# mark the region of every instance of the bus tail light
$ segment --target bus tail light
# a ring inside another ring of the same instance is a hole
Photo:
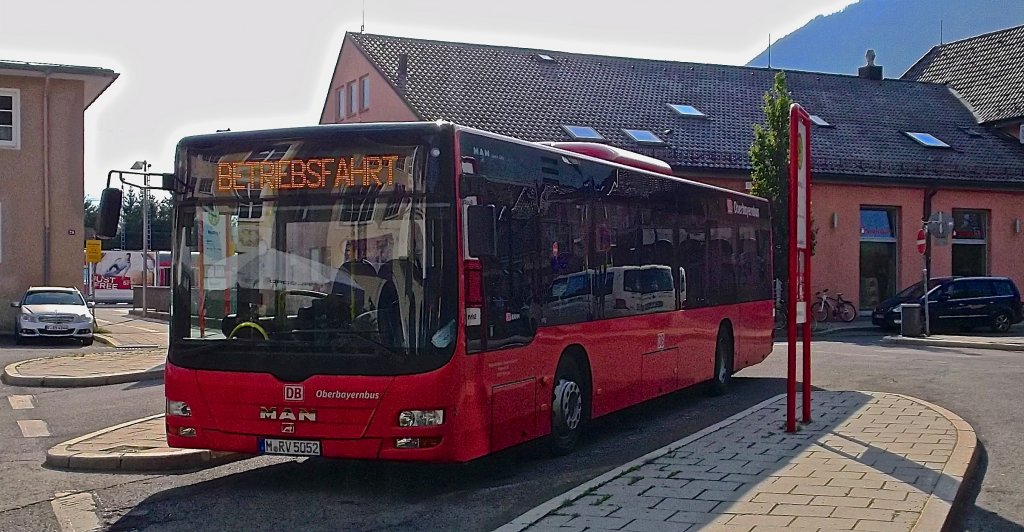
[[[482,265],[479,260],[464,260],[465,280],[465,303],[467,307],[481,307],[483,304],[483,292]]]

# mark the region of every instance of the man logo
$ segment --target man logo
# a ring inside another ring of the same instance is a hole
[[[281,432],[285,434],[294,434],[295,432],[295,424],[293,423],[283,423],[281,427]]]
[[[284,385],[284,400],[293,402],[302,401],[304,397],[303,389],[303,385]]]

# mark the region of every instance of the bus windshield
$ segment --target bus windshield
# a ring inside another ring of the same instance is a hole
[[[454,349],[455,328],[454,226],[449,178],[442,177],[439,149],[426,145],[384,145],[362,138],[281,141],[258,146],[185,149],[179,156],[179,172],[190,186],[178,204],[173,286],[172,357],[178,365],[206,369],[269,371],[278,374],[399,374],[433,369],[449,359]]]

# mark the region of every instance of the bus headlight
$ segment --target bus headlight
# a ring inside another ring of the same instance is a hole
[[[191,417],[191,410],[187,403],[179,401],[166,400],[166,415],[171,415],[176,416],[187,417]]]
[[[444,414],[444,410],[414,410],[410,411],[403,411],[399,414],[398,423],[400,427],[411,427],[434,426],[443,424]]]

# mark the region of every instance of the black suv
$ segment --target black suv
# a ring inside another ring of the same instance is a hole
[[[1005,277],[948,277],[932,279],[929,284],[928,305],[930,326],[935,329],[949,329],[970,330],[976,327],[989,326],[994,332],[1007,332],[1011,325],[1023,321],[1021,294],[1012,280]],[[889,329],[898,328],[900,316],[900,305],[904,303],[923,303],[922,283],[919,282],[887,300],[874,310],[872,317],[873,324]]]

